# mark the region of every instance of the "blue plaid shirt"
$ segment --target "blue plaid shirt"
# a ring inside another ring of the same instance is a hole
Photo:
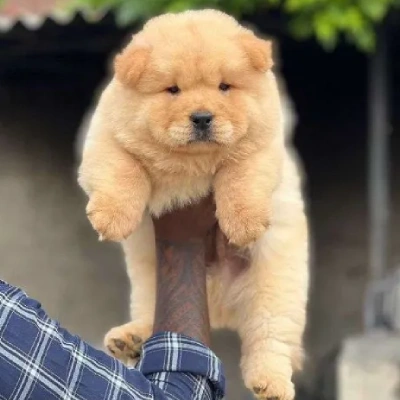
[[[52,400],[56,399],[71,400],[124,400],[133,399],[137,400],[168,399],[181,400],[200,399],[211,400],[222,399],[224,391],[224,379],[219,359],[204,345],[187,337],[172,333],[164,333],[153,336],[144,346],[141,360],[137,369],[128,368],[118,361],[102,352],[91,347],[77,337],[70,334],[47,316],[38,302],[29,298],[19,289],[0,281],[0,400]]]

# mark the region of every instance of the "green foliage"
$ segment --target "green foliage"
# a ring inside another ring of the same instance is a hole
[[[70,0],[72,7],[77,8],[85,7],[90,10],[115,9],[118,22],[124,25],[162,13],[169,12],[177,12],[189,9],[210,8],[215,8],[223,10],[239,18],[245,14],[249,14],[270,8],[279,8],[289,15],[289,28],[294,37],[302,39],[314,36],[326,50],[330,50],[334,48],[341,37],[365,51],[373,51],[375,44],[375,26],[384,19],[392,7],[400,5],[400,0]]]
[[[296,37],[303,38],[314,35],[321,44],[327,49],[333,49],[342,35],[350,42],[365,51],[370,51],[374,49],[375,43],[375,28],[377,24],[383,20],[391,9],[399,4],[398,0],[287,0],[284,4],[285,11],[289,13],[291,17],[291,28],[293,33]]]

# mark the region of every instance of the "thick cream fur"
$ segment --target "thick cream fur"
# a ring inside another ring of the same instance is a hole
[[[92,119],[85,143],[78,181],[89,196],[87,212],[94,227],[104,239],[122,241],[132,288],[131,308],[132,322],[111,330],[105,340],[108,347],[115,338],[127,342],[133,334],[145,340],[151,335],[155,306],[155,244],[151,216],[197,201],[214,191],[220,227],[232,242],[249,250],[250,266],[239,273],[233,271],[226,265],[212,266],[208,278],[208,292],[211,324],[213,328],[230,328],[238,331],[242,341],[242,367],[245,384],[260,398],[294,399],[292,372],[301,366],[302,352],[302,337],[305,325],[308,284],[308,233],[298,169],[285,142],[284,124],[276,79],[271,69],[272,63],[269,43],[257,38],[227,15],[210,10],[157,17],[151,20],[116,59],[116,75],[103,93]],[[215,143],[189,144],[191,129],[189,121],[190,112],[208,109],[215,115]],[[220,93],[217,87],[222,80],[232,85],[230,93]],[[138,345],[128,347],[131,353],[117,352],[117,356],[127,362]],[[166,88],[177,84],[183,91],[175,96],[165,92]]]

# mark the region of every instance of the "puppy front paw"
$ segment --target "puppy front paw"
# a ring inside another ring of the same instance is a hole
[[[144,342],[151,336],[152,328],[150,325],[141,325],[134,322],[132,322],[113,328],[107,333],[104,340],[104,344],[109,353],[127,365],[134,366],[137,362],[139,360]]]
[[[236,205],[232,205],[223,210],[217,210],[217,216],[221,230],[225,233],[230,243],[240,247],[244,247],[260,238],[264,233],[269,225],[268,218],[268,214],[266,210],[262,210],[259,212],[255,211]]]
[[[257,399],[264,400],[293,400],[295,396],[295,390],[294,385],[291,380],[292,370],[284,357],[280,358],[275,353],[266,353],[255,355],[242,365],[243,374],[246,387],[251,390]]]
[[[94,195],[90,200],[87,206],[86,211],[88,217],[93,227],[98,233],[101,240],[121,241],[127,238],[134,230],[137,227],[141,220],[143,211],[136,208],[132,201],[119,201],[111,197],[102,195]]]

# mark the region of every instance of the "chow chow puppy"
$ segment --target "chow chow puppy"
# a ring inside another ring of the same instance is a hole
[[[131,311],[133,321],[111,330],[106,336],[105,345],[125,363],[138,355],[141,345],[152,333],[156,296],[156,256],[153,227],[151,216],[158,216],[169,210],[199,201],[213,191],[219,225],[231,243],[248,251],[251,265],[239,273],[233,272],[225,265],[214,266],[208,277],[208,288],[210,319],[213,328],[230,328],[238,331],[242,342],[241,366],[245,384],[260,399],[292,400],[294,396],[293,371],[301,365],[308,281],[308,234],[299,174],[285,143],[281,105],[276,80],[272,71],[273,62],[270,42],[258,38],[228,15],[214,10],[205,10],[163,15],[150,20],[115,59],[115,75],[103,93],[93,116],[86,139],[79,174],[79,182],[89,197],[87,215],[102,239],[122,242],[132,286]]]

